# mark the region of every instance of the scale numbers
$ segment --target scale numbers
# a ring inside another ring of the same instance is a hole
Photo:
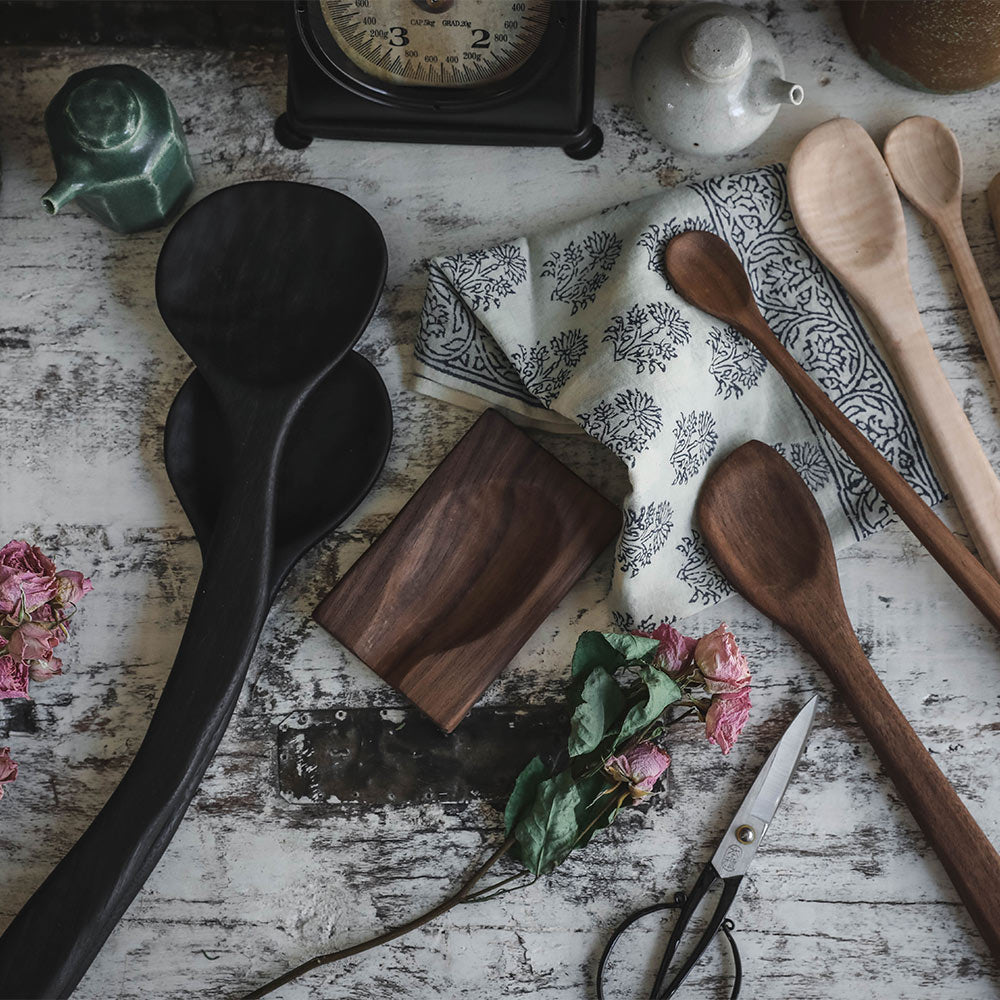
[[[538,47],[550,17],[550,0],[324,0],[320,4],[327,27],[338,46],[365,74],[392,85],[447,88],[477,88],[502,79],[519,70]]]

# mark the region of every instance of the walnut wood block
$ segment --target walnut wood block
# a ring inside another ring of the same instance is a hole
[[[492,409],[483,415],[421,487],[387,529],[316,608],[313,618],[447,732],[452,730],[598,554],[610,543],[621,525],[618,509],[502,416]]]

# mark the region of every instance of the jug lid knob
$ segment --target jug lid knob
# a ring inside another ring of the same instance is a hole
[[[744,71],[749,64],[752,56],[752,44],[749,30],[741,21],[731,15],[710,16],[696,24],[687,32],[682,48],[683,59],[686,66],[692,73],[706,82],[717,83],[733,78]]]
[[[138,130],[142,114],[140,103],[131,88],[118,79],[91,77],[72,91],[67,100],[65,111],[67,122],[74,137],[80,144],[91,149],[106,150],[119,146],[131,139]]]

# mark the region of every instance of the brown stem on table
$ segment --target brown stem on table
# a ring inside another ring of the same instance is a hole
[[[317,956],[302,964],[244,997],[243,1000],[257,1000],[275,991],[284,985],[315,969],[356,955],[394,940],[428,923],[465,900],[477,883],[514,844],[514,836],[507,838],[493,854],[464,884],[459,891],[425,914],[399,927],[360,944],[333,953]]]

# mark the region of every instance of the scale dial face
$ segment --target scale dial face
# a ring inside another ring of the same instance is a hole
[[[320,0],[324,21],[338,47],[364,74],[395,86],[475,89],[503,79],[518,71],[537,49],[550,17],[550,0],[332,0]]]

